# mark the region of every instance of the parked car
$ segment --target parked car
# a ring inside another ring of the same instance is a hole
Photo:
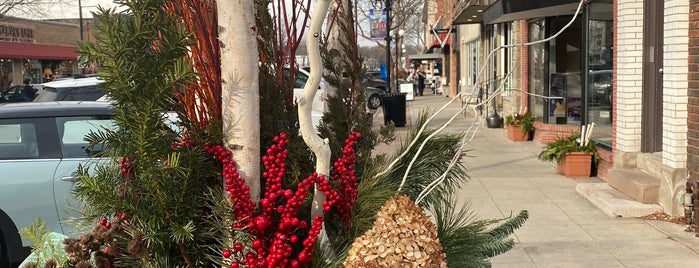
[[[90,157],[96,152],[86,150],[86,143],[83,139],[88,132],[115,126],[109,102],[22,102],[0,104],[0,169],[2,173],[0,177],[0,267],[15,267],[30,254],[30,244],[19,235],[17,231],[27,227],[39,217],[45,222],[47,229],[68,235],[72,234],[71,227],[61,221],[71,216],[75,216],[77,205],[71,194],[78,164],[93,163],[99,159]]]
[[[367,71],[366,74],[366,76],[372,79],[380,80],[384,80],[383,79],[382,75],[380,71]]]
[[[97,77],[86,77],[84,78],[69,78],[50,82],[42,84],[43,90],[35,99],[34,101],[94,101],[105,95],[105,93],[99,89],[99,85],[104,82],[104,81]]]
[[[1,90],[0,93],[0,103],[13,102],[23,102],[24,100],[22,93],[24,88],[24,85],[16,85],[7,89]],[[39,95],[42,91],[43,86],[35,84],[31,86],[36,89]]]
[[[372,78],[372,77],[365,75],[362,80],[363,85],[366,87],[371,87],[380,89],[385,92],[386,92],[388,88],[388,84],[385,80]]]
[[[365,75],[362,82],[365,87],[365,91],[364,91],[367,108],[370,113],[374,110],[380,108],[382,104],[381,99],[386,92],[388,85],[386,81],[378,79],[372,79],[370,75]],[[305,79],[298,80],[299,78],[296,79],[297,86],[303,87],[303,86],[310,75],[310,66],[300,68],[300,69],[305,77]],[[321,79],[321,86],[325,92],[329,91],[326,89],[331,89],[331,86],[326,83],[324,79]]]

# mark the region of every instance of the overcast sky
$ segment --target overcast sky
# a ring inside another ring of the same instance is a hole
[[[65,0],[60,4],[55,4],[50,8],[50,12],[47,12],[50,18],[79,18],[79,13],[78,0]],[[83,11],[83,17],[89,18],[91,16],[90,11],[97,11],[97,6],[110,7],[114,7],[118,6],[111,1],[113,0],[81,0],[82,7]]]

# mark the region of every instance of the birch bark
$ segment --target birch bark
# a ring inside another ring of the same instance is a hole
[[[247,185],[250,189],[250,195],[253,202],[258,202],[260,197],[260,128],[259,117],[259,77],[257,45],[257,34],[255,26],[254,9],[254,1],[248,0],[225,0],[217,2],[217,9],[221,58],[222,96],[222,108],[224,143],[226,147],[233,152],[233,159],[240,174],[245,180]]]

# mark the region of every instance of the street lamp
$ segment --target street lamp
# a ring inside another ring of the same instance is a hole
[[[396,91],[399,91],[398,79],[398,75],[400,74],[401,67],[400,69],[400,56],[402,39],[405,32],[402,28],[396,34],[395,41],[396,39],[396,50],[395,48],[396,54],[396,67],[395,71],[396,71],[395,83],[396,87]]]
[[[386,18],[386,38],[385,36],[386,44],[386,56],[387,84],[387,88],[388,92],[391,92],[391,64],[392,66],[391,59],[391,42],[392,38],[390,28],[391,30],[391,20],[392,0],[375,0],[376,3],[385,2]]]

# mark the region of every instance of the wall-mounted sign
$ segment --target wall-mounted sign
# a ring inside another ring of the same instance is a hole
[[[21,25],[17,24],[5,23],[0,23],[0,41],[18,42],[33,43],[34,41],[34,36],[35,30],[33,26]]]

